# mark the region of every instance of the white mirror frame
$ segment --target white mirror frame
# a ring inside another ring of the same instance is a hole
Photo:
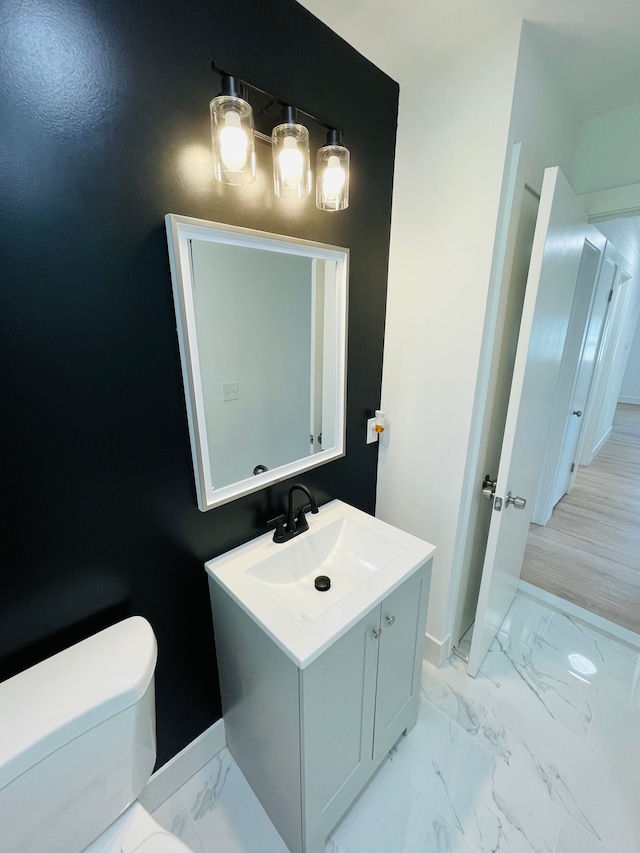
[[[343,456],[345,452],[345,427],[348,277],[349,250],[310,241],[167,213],[165,219],[180,353],[198,505],[203,512]],[[212,477],[205,419],[205,407],[197,340],[193,293],[193,268],[189,243],[194,239],[273,251],[336,263],[335,340],[335,352],[331,355],[335,366],[335,382],[336,396],[332,429],[336,438],[334,446],[241,481],[215,488]]]

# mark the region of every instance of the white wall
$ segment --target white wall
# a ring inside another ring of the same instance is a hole
[[[621,184],[640,180],[640,171],[634,175],[630,160],[615,173],[618,148],[603,152],[604,122],[581,122],[561,84],[553,77],[538,43],[539,34],[524,21],[521,40],[516,28],[495,34],[494,40],[463,54],[451,56],[449,62],[425,78],[401,86],[393,209],[382,405],[388,414],[389,429],[380,447],[377,515],[437,545],[427,629],[427,655],[434,661],[447,646],[458,589],[471,490],[478,454],[478,434],[484,411],[483,329],[489,329],[496,306],[491,269],[505,156],[518,141],[541,181],[544,167],[559,165],[577,192],[612,186],[614,172]],[[592,167],[599,176],[600,186],[590,186],[586,178]],[[620,124],[606,132],[617,139],[625,130]],[[595,165],[605,154],[609,161]]]
[[[640,294],[640,224],[637,220],[634,227],[630,227],[631,223],[627,220],[599,223],[598,227],[624,255],[628,262],[626,268],[632,278],[632,288]],[[628,349],[628,359],[620,390],[619,400],[623,402],[640,404],[640,324],[636,320],[635,331]],[[633,312],[635,308],[635,298],[632,294],[629,309]],[[629,331],[633,332],[633,315],[631,316]]]
[[[538,173],[541,187],[543,169],[558,165],[572,185],[573,162],[580,124],[577,114],[560,81],[553,76],[538,43],[540,37],[539,31],[524,21],[522,30],[509,135],[510,143],[522,142],[524,155]]]
[[[630,289],[626,307],[626,315],[622,332],[623,348],[619,356],[626,364],[618,397],[620,401],[640,404],[640,325],[637,320],[640,309],[640,242],[638,238],[638,224],[631,228],[628,219],[608,222],[599,223],[598,227],[626,259],[622,269],[631,276]]]
[[[426,79],[412,81],[401,88],[395,177],[382,395],[382,408],[388,412],[389,428],[380,449],[376,515],[437,545],[426,632],[433,641],[428,652],[433,660],[447,643],[451,617],[451,578],[472,415],[507,142],[520,30],[515,25],[450,61]]]
[[[551,75],[525,22],[521,36],[515,29],[501,34],[475,54],[457,58],[437,76],[402,87],[396,168],[382,405],[390,417],[389,437],[380,450],[377,514],[437,544],[427,631],[429,656],[434,660],[449,640],[460,577],[480,431],[485,408],[486,381],[480,364],[484,328],[490,328],[497,302],[490,294],[493,251],[505,156],[519,140],[541,183],[544,167],[559,164],[570,174],[579,121],[561,87]],[[416,180],[417,140],[425,167]]]
[[[573,178],[574,189],[579,193],[593,192],[640,182],[640,103],[594,117],[584,122],[580,128],[576,150]]]

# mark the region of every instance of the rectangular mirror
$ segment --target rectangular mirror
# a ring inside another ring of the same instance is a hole
[[[348,256],[347,249],[167,213],[165,219],[198,505],[204,511],[344,455]]]

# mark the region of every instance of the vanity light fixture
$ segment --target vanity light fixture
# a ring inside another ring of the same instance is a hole
[[[274,191],[277,197],[288,198],[303,198],[309,194],[311,186],[311,177],[309,147],[309,132],[305,126],[297,122],[297,111],[292,106],[283,106],[282,111],[282,123],[272,129]]]
[[[341,132],[331,128],[327,134],[327,144],[318,150],[317,155],[316,180],[316,205],[319,209],[336,211],[346,209],[349,203],[349,169],[350,153],[348,149],[342,145]]]
[[[226,74],[222,79],[222,92],[210,102],[214,172],[215,178],[224,183],[239,185],[254,183],[256,174],[253,129],[253,110],[244,97],[243,88],[237,78]]]
[[[316,166],[316,206],[322,210],[332,211],[345,210],[349,205],[349,174],[350,152],[342,143],[342,133],[330,123],[265,92],[254,84],[223,71],[214,61],[211,68],[222,77],[222,91],[210,104],[215,179],[224,183],[239,185],[255,182],[256,173],[254,142],[255,138],[272,145],[274,193],[279,198],[304,198],[310,194],[312,181],[309,147],[309,130],[297,120],[299,112],[327,131],[327,143],[317,151]],[[248,88],[256,93],[257,99],[269,102],[257,113],[262,120],[274,105],[281,105],[281,120],[268,135],[254,128],[253,111],[247,99]]]

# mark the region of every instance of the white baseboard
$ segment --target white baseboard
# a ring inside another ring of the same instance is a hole
[[[426,632],[423,654],[423,658],[436,667],[441,667],[451,655],[452,638],[450,632],[444,639],[439,640]]]
[[[640,652],[640,635],[624,627],[612,622],[577,605],[525,581],[520,579],[518,592],[572,618]]]
[[[618,402],[622,403],[640,405],[640,397],[626,396],[620,396]]]
[[[226,746],[226,740],[223,719],[220,719],[190,743],[186,747],[157,770],[152,775],[140,796],[139,801],[147,811],[152,812],[157,808],[222,749]]]

